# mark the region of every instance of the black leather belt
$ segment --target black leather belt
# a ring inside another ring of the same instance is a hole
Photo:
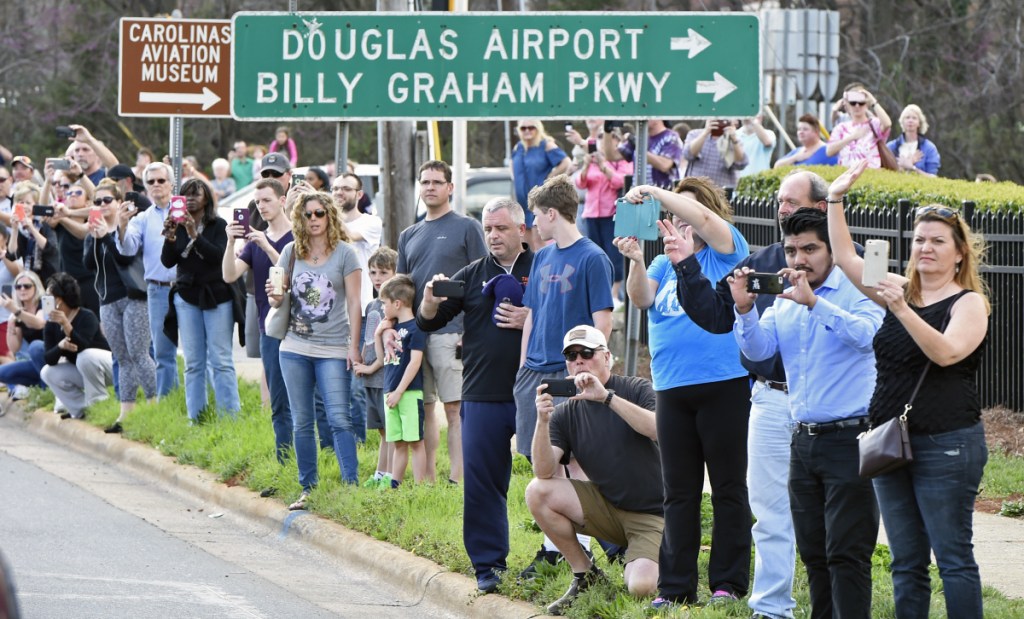
[[[784,382],[773,381],[759,375],[755,377],[757,382],[761,382],[771,389],[781,391],[788,394],[788,384]]]
[[[164,282],[155,280],[151,280],[147,279],[146,282],[149,284],[155,285],[163,287],[169,287],[173,286],[171,282]]]
[[[868,428],[868,417],[864,416],[823,423],[797,423],[797,433],[804,432],[811,436],[839,431],[839,430],[855,428]]]

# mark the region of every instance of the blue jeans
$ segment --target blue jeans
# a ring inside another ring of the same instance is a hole
[[[979,618],[983,616],[981,582],[972,544],[974,503],[988,456],[983,424],[979,422],[971,427],[935,435],[911,434],[911,446],[914,459],[909,466],[876,478],[874,484],[892,553],[892,570],[896,615],[900,619],[928,618],[931,586],[928,567],[933,549],[943,585],[947,617]]]
[[[240,409],[237,380],[232,357],[233,310],[231,301],[227,301],[211,309],[204,310],[183,300],[180,295],[176,295],[174,301],[179,327],[179,338],[183,349],[185,361],[185,385],[186,405],[189,418],[196,420],[207,403],[207,368],[211,369],[217,413],[225,412],[234,416]]]
[[[305,492],[310,490],[318,483],[317,460],[317,446],[314,434],[315,392],[319,392],[322,397],[333,436],[333,445],[344,483],[358,483],[358,465],[355,441],[349,409],[349,372],[344,359],[310,357],[281,350],[279,355],[282,374],[286,382],[294,429],[294,443],[299,474],[299,481]]]
[[[293,429],[291,413],[289,406],[287,388],[281,370],[279,355],[279,351],[281,340],[261,333],[259,343],[260,353],[268,386],[272,414],[271,418],[275,439],[276,455],[279,462],[283,464],[293,443]]]
[[[352,421],[352,432],[355,436],[357,441],[364,443],[366,439],[366,414],[365,410],[366,406],[365,402],[366,398],[363,380],[350,371],[349,373],[350,379],[349,391],[350,395],[350,414]]]
[[[152,344],[154,349],[154,359],[157,365],[157,396],[163,396],[167,394],[178,386],[178,377],[176,357],[177,351],[176,346],[163,334],[163,328],[166,315],[169,310],[169,302],[168,298],[169,288],[148,283],[147,292],[148,296],[147,303],[149,323]]]
[[[32,386],[45,386],[40,376],[40,371],[45,364],[44,355],[44,344],[42,340],[36,340],[21,349],[18,354],[18,360],[0,366],[0,384]]]
[[[755,381],[752,388],[750,418],[748,428],[748,458],[747,481],[750,506],[756,521],[752,528],[752,535],[755,547],[754,578],[748,605],[754,612],[777,618],[792,618],[796,603],[792,594],[796,556],[796,545],[788,492],[791,443],[794,424],[790,416],[787,393],[769,388],[763,383]]]

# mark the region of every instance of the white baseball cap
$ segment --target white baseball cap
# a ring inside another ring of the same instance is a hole
[[[600,330],[588,325],[579,325],[569,330],[565,335],[563,341],[563,354],[570,346],[579,345],[591,349],[608,348],[606,339],[604,335]]]

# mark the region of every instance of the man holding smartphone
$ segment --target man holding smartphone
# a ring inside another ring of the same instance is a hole
[[[580,545],[575,534],[591,535],[625,547],[624,580],[630,595],[641,597],[653,594],[657,588],[659,572],[658,559],[664,525],[662,476],[655,417],[655,394],[650,380],[611,374],[612,356],[603,333],[590,325],[577,325],[564,334],[562,351],[568,374],[573,378],[579,393],[557,407],[544,382],[536,388],[535,402],[537,417],[532,446],[534,478],[526,488],[526,502],[538,525],[563,554],[575,574],[567,593],[547,607],[547,613],[560,616],[580,593],[597,583],[608,580]],[[558,471],[574,457],[588,479],[565,479]]]

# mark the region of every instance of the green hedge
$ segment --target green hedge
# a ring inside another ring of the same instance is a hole
[[[888,204],[895,205],[897,200],[903,198],[909,199],[915,205],[937,203],[959,208],[964,200],[973,200],[977,211],[1002,211],[1018,213],[1024,211],[1024,187],[1010,182],[992,183],[979,183],[961,180],[926,177],[920,175],[868,169],[851,190],[847,198],[849,204],[873,205]],[[736,192],[740,196],[773,199],[781,181],[793,168],[784,167],[741,178]],[[809,170],[817,173],[830,182],[846,169],[838,166],[804,166]]]

